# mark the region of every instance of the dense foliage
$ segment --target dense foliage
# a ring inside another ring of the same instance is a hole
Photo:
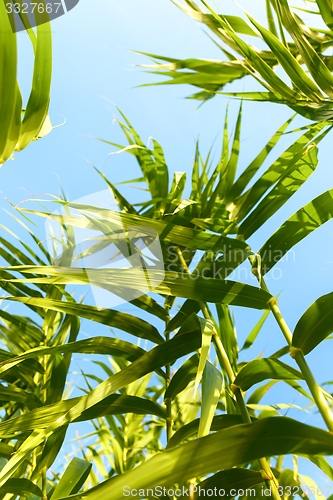
[[[333,292],[318,298],[303,314],[292,332],[265,280],[281,259],[301,241],[333,217],[333,187],[294,212],[260,248],[252,248],[247,241],[285,205],[317,168],[319,143],[331,132],[333,84],[331,56],[325,52],[333,43],[333,13],[330,1],[310,2],[328,28],[308,27],[285,0],[266,0],[267,28],[250,17],[223,16],[204,2],[174,2],[188,14],[208,26],[222,50],[223,60],[173,59],[154,55],[153,71],[170,77],[169,83],[188,83],[202,89],[193,97],[204,101],[222,93],[224,85],[250,74],[266,89],[248,93],[226,93],[236,98],[279,102],[312,121],[292,131],[293,116],[282,125],[241,173],[238,166],[241,144],[242,104],[231,135],[226,113],[221,152],[217,161],[203,156],[197,143],[190,180],[183,171],[170,174],[161,145],[155,139],[147,146],[122,112],[119,121],[126,143],[109,145],[136,160],[142,176],[132,181],[145,189],[146,199],[134,204],[100,172],[118,205],[118,210],[56,198],[42,201],[43,210],[20,208],[14,219],[24,226],[33,243],[15,240],[13,230],[2,227],[0,282],[2,292],[0,334],[3,346],[0,352],[2,419],[0,423],[0,498],[86,499],[161,498],[187,497],[238,498],[270,496],[275,499],[320,496],[319,487],[298,469],[298,456],[308,460],[333,481],[333,469],[326,457],[333,454],[332,395],[316,383],[305,356],[333,333]],[[326,430],[310,426],[280,414],[293,404],[261,404],[265,394],[278,382],[291,388],[307,402],[299,410],[319,412]],[[64,445],[69,425],[88,421],[93,428],[93,443],[83,448],[59,477],[48,472]],[[100,374],[85,373],[85,394],[69,399],[65,391],[73,353],[92,354]],[[251,359],[251,348],[269,314],[276,319],[276,332],[283,335],[285,346],[277,352]],[[88,284],[132,303],[132,313],[91,304],[79,294]],[[239,307],[264,311],[258,323],[249,331],[245,343],[239,346],[234,323]],[[39,239],[22,217],[45,219],[58,228],[53,235],[54,252]],[[105,335],[80,339],[80,326],[82,318],[105,326]],[[240,266],[257,277],[256,286],[228,278]],[[294,141],[272,162],[269,155],[287,132]],[[249,36],[266,43],[266,49],[257,49],[247,42]],[[13,303],[25,313],[9,313],[6,306]],[[285,465],[285,455],[293,455],[293,469]],[[112,258],[129,264],[112,267]],[[84,245],[77,238],[84,230]],[[108,361],[101,361],[99,355],[108,356]],[[111,326],[118,335],[109,335]]]

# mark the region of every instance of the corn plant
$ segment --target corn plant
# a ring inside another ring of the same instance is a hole
[[[14,151],[22,151],[30,142],[46,135],[52,128],[48,114],[52,68],[52,54],[51,31],[50,24],[40,17],[47,16],[46,12],[40,14],[36,8],[37,24],[36,32],[31,28],[27,16],[22,13],[25,28],[34,52],[34,62],[32,82],[30,94],[26,104],[22,104],[22,95],[17,77],[18,71],[18,61],[17,34],[13,32],[14,14],[8,11],[6,6],[11,4],[8,2],[0,2],[0,65],[1,69],[0,80],[0,166],[13,156]]]

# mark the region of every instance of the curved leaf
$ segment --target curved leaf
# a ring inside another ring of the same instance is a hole
[[[294,141],[266,170],[252,186],[234,202],[236,206],[233,210],[234,215],[240,220],[247,216],[260,200],[267,191],[272,188],[280,181],[286,177],[296,168],[296,164],[302,159],[314,142],[319,142],[325,135],[325,127],[328,132],[327,122],[312,124],[308,130]],[[318,138],[316,136],[324,129],[324,131]]]
[[[240,490],[244,491],[248,488],[255,486],[264,482],[261,472],[247,469],[233,468],[234,469],[225,470],[218,473],[199,483],[197,488],[198,492],[194,491],[194,499],[197,500],[206,495],[211,498],[222,498],[227,499],[234,498]],[[217,491],[217,495],[212,497],[211,493],[213,490]]]
[[[47,117],[50,99],[50,93],[52,73],[52,43],[51,28],[46,10],[39,12],[36,8],[37,34],[37,41],[35,55],[35,60],[31,93],[27,104],[22,125],[21,132],[17,147],[18,151],[24,149],[32,140],[36,140],[40,132]]]
[[[173,435],[168,442],[166,449],[173,448],[180,444],[183,441],[190,437],[197,435],[198,429],[199,429],[200,419],[198,418],[184,425],[177,430]],[[211,430],[215,432],[237,425],[244,424],[243,416],[236,414],[224,414],[215,416],[212,421]]]
[[[195,379],[194,392],[195,394],[198,388],[208,359],[211,341],[214,333],[214,325],[212,321],[201,318],[199,318],[202,334],[202,339],[200,351],[198,368]]]
[[[310,43],[307,37],[304,36],[299,25],[296,21],[295,17],[290,10],[287,0],[279,0],[281,17],[283,24],[293,39],[298,50],[302,58],[313,78],[320,87],[322,91],[326,93],[329,97],[333,98],[333,77],[331,73],[320,56]]]
[[[3,403],[3,401],[13,401],[25,404],[29,409],[39,408],[38,407],[42,406],[42,403],[36,395],[32,393],[24,391],[24,390],[19,388],[12,384],[6,387],[0,384],[0,399]]]
[[[298,322],[293,333],[292,345],[302,350],[303,354],[307,354],[312,351],[315,347],[333,332],[333,292],[322,296],[312,303],[310,307],[307,309]]]
[[[165,399],[173,399],[181,392],[186,388],[191,381],[195,379],[195,377],[198,367],[199,360],[197,354],[194,355],[182,364],[182,365],[173,376],[167,389],[165,393]]]
[[[7,481],[0,489],[0,495],[13,494],[14,496],[18,495],[20,496],[26,493],[30,493],[35,496],[42,498],[44,496],[42,492],[38,486],[31,481],[27,479],[23,478],[12,478]]]
[[[73,303],[47,298],[38,298],[16,297],[5,296],[1,299],[14,301],[32,305],[36,307],[78,316],[96,322],[101,323],[110,327],[118,328],[137,337],[143,338],[159,344],[164,341],[163,337],[159,334],[157,329],[148,322],[137,317],[123,312],[109,309],[103,309],[79,303]]]
[[[330,1],[331,0],[316,0],[316,2],[319,8],[322,17],[327,26],[331,29],[333,29],[333,14],[332,5]]]
[[[265,160],[271,151],[278,142],[290,123],[296,117],[294,115],[281,125],[274,135],[270,139],[269,141],[260,152],[256,157],[239,177],[234,184],[227,196],[225,201],[230,202],[234,200],[239,196],[250,182]]]
[[[16,124],[20,126],[21,118],[21,112],[19,99],[20,95],[16,79],[17,75],[17,45],[16,34],[12,32],[10,20],[10,16],[7,12],[5,3],[1,1],[0,10],[0,20],[1,24],[0,39],[0,66],[2,69],[0,77],[0,121],[1,125],[0,138],[0,166],[10,157],[16,144],[19,133],[19,128]]]
[[[318,164],[318,148],[313,145],[310,145],[300,160],[296,162],[294,168],[290,169],[282,176],[280,180],[242,223],[239,230],[246,240],[256,231],[263,226],[265,222],[277,212],[293,195],[304,183],[314,171]]]
[[[307,96],[316,102],[323,98],[323,96],[315,82],[309,77],[297,61],[297,60],[278,38],[268,30],[261,25],[254,19],[247,14],[248,17],[252,23],[258,30],[261,34],[263,38],[273,52],[277,59],[288,75],[296,88],[302,91]]]
[[[51,500],[55,500],[59,499],[65,495],[68,495],[77,493],[83,485],[90,473],[92,466],[92,464],[76,457],[71,460],[64,473],[56,487],[50,499]]]
[[[301,372],[285,364],[279,360],[266,358],[267,359],[258,359],[251,361],[244,366],[239,372],[233,383],[234,386],[239,387],[244,391],[247,390],[255,384],[268,379],[287,380],[298,380],[304,378]]]
[[[265,311],[257,323],[253,328],[246,338],[242,347],[241,350],[245,350],[251,347],[259,334],[266,320],[270,313],[270,310],[266,311]]]

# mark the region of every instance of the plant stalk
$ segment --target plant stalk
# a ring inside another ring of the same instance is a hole
[[[166,398],[165,401],[167,417],[166,422],[166,438],[168,443],[172,435],[173,420],[172,419],[172,402],[170,398]],[[170,383],[171,377],[171,367],[169,363],[165,366],[166,372],[166,376],[165,387],[166,391]],[[172,306],[175,300],[175,297],[167,297],[164,306],[168,313]],[[169,313],[165,323],[166,325],[164,335],[166,341],[170,340],[170,333],[168,329],[169,317]]]
[[[217,332],[215,330],[212,337],[220,364],[225,370],[229,380],[230,386],[234,381],[236,376],[230,362],[221,340]],[[277,481],[272,471],[266,458],[260,458],[258,461],[262,470],[261,472],[264,480],[271,493],[271,497],[275,500],[281,500],[277,487],[278,485]],[[252,423],[252,421],[247,408],[240,388],[236,388],[234,392],[244,423]],[[199,301],[199,305],[206,320],[212,320],[211,314],[205,302]],[[187,274],[190,274],[187,264],[180,249],[178,247],[177,252],[183,268]]]
[[[262,470],[262,474],[266,484],[269,489],[274,500],[281,500],[277,487],[278,485],[277,481],[272,471],[266,458],[260,458],[258,461]],[[230,385],[235,381],[235,375],[226,352],[220,338],[216,331],[213,336],[213,340],[217,351],[220,363],[226,371]],[[252,423],[252,421],[247,408],[240,388],[238,388],[233,391],[235,395],[244,423]],[[206,319],[210,319],[209,316],[207,318],[204,312]]]
[[[293,358],[294,358],[302,373],[319,411],[330,432],[333,432],[333,415],[326,399],[323,394],[319,385],[316,381],[304,356],[304,355],[300,349],[295,349],[293,353],[292,349],[290,353]],[[283,317],[279,308],[277,298],[273,297],[269,300],[268,304],[289,346],[292,347],[292,333],[288,325]],[[270,293],[268,288],[262,276],[255,271],[254,273],[257,277],[262,289]],[[250,262],[253,263],[250,258]]]

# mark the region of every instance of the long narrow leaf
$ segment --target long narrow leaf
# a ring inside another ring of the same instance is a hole
[[[303,354],[308,354],[310,352],[321,342],[333,332],[333,292],[319,297],[305,312],[299,320],[295,328],[293,335],[292,345],[302,350]]]
[[[262,275],[266,274],[291,248],[304,238],[333,217],[333,189],[325,192],[300,209],[283,224],[265,243],[261,248],[259,252],[261,257]]]
[[[27,274],[43,275],[48,274],[50,278],[40,277],[34,277],[30,279],[15,279],[10,281],[14,283],[27,282],[57,284],[89,284],[98,286],[107,290],[110,283],[118,283],[111,289],[115,293],[119,293],[121,297],[124,289],[147,290],[157,293],[207,302],[228,304],[260,309],[268,309],[267,301],[272,297],[268,292],[247,284],[219,279],[202,277],[179,273],[154,271],[154,281],[146,279],[138,269],[91,269],[82,270],[74,268],[45,266],[45,267],[16,266],[11,270],[23,271]],[[0,275],[4,273],[0,270]]]

